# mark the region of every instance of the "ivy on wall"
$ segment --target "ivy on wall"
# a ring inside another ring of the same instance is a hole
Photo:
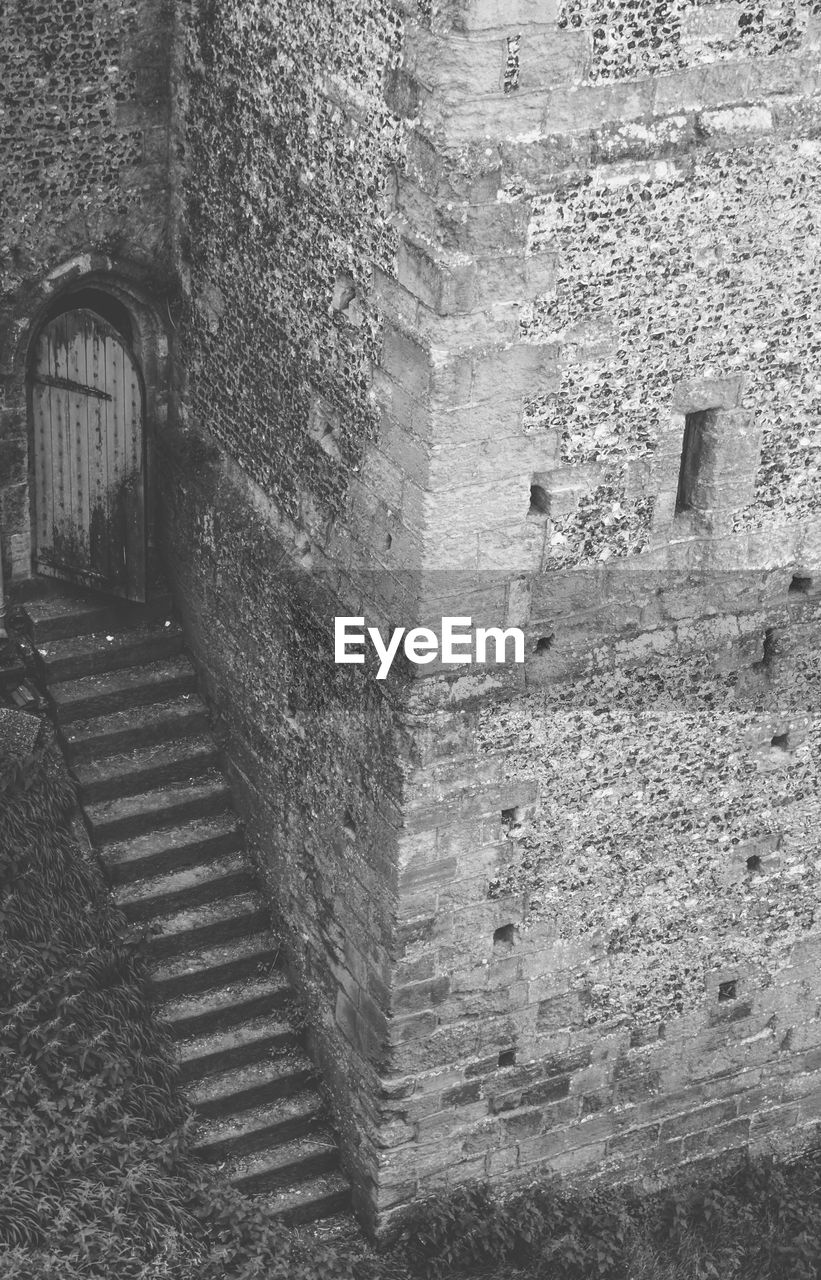
[[[240,7],[213,0],[191,22],[187,44],[188,101],[185,115],[187,256],[191,278],[184,338],[193,413],[293,518],[304,490],[325,511],[337,510],[366,442],[377,434],[377,417],[370,395],[371,368],[380,347],[381,322],[369,289],[374,265],[392,274],[396,244],[389,217],[394,172],[402,163],[400,126],[383,101],[383,76],[397,60],[402,28],[390,3],[359,0],[343,7],[330,0],[255,0]]]

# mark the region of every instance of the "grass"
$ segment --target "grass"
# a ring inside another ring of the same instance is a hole
[[[607,1188],[586,1192],[572,1191],[556,1183],[534,1186],[506,1200],[497,1199],[487,1185],[466,1186],[444,1201],[440,1198],[416,1206],[404,1229],[401,1244],[413,1274],[432,1280],[447,1276],[487,1276],[489,1280],[653,1280],[817,1280],[821,1275],[821,1147],[817,1146],[795,1161],[780,1163],[770,1157],[744,1158],[723,1172],[642,1198],[630,1188]]]

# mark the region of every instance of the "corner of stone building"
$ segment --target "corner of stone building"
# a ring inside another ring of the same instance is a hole
[[[173,260],[171,393],[156,409],[164,543],[187,631],[220,718],[235,788],[311,1022],[363,1218],[382,1232],[416,1196],[484,1176],[507,1188],[549,1171],[579,1178],[663,1177],[704,1157],[804,1141],[820,1111],[812,832],[819,707],[813,667],[821,560],[814,373],[797,355],[816,348],[810,300],[817,290],[818,18],[806,7],[741,23],[750,6],[679,6],[663,42],[644,39],[639,15],[628,60],[613,6],[602,25],[586,3],[488,0],[351,5],[343,22],[312,6],[321,40],[303,41],[295,5],[284,43],[256,2],[239,23],[217,5],[204,25],[196,8],[143,3],[128,27],[106,18],[98,43],[70,45],[78,78],[98,71],[100,155],[77,152],[76,218],[62,216],[59,155],[44,190],[21,187],[2,307],[14,350],[24,340],[18,300],[62,263],[54,289],[121,257],[155,278]],[[333,665],[333,616],[343,608],[384,629],[470,615],[474,624],[523,628],[526,662],[457,672],[399,666],[387,682]],[[0,449],[10,466],[0,496],[14,573],[29,565],[23,376],[8,367]],[[18,31],[14,51],[23,75],[32,55]],[[120,69],[114,86],[100,74],[102,56]],[[327,74],[323,46],[349,73]]]
[[[818,85],[810,68],[818,32],[804,13],[768,38],[711,12],[687,12],[662,49],[632,68],[590,27],[584,6],[426,5],[406,14],[405,57],[392,91],[413,122],[396,202],[397,272],[375,278],[386,321],[377,378],[383,449],[399,472],[411,465],[420,556],[419,620],[447,612],[525,628],[525,669],[449,680],[441,671],[413,683],[416,771],[409,779],[399,856],[397,947],[392,981],[391,1084],[384,1091],[380,1222],[386,1223],[416,1195],[485,1175],[509,1187],[549,1170],[583,1178],[656,1178],[735,1151],[806,1143],[818,1107],[817,1021],[795,982],[795,957],[814,945],[811,907],[770,917],[759,896],[785,876],[807,876],[799,781],[818,722],[818,691],[807,663],[817,630],[818,542],[811,387],[783,353],[812,343],[800,299],[816,268],[792,251],[813,219],[803,190],[817,166]],[[729,762],[727,822],[708,829],[716,753]],[[674,794],[671,819],[639,802],[648,787]],[[653,983],[659,944],[643,917],[676,938]],[[705,842],[694,861],[677,823],[682,813]],[[782,178],[790,190],[773,225],[766,193]],[[759,100],[764,82],[796,105],[774,112]],[[694,798],[676,779],[705,769],[705,795]],[[637,844],[647,879],[623,863],[620,846]],[[773,333],[769,307],[774,295],[785,297]],[[752,242],[759,277],[745,271]],[[782,822],[767,806],[782,795]],[[672,918],[680,894],[686,926]],[[562,921],[557,891],[572,907]]]

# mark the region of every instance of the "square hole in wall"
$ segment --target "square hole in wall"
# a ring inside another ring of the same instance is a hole
[[[493,936],[493,944],[494,948],[498,948],[511,949],[514,943],[515,933],[515,927],[512,923],[500,927],[495,930]]]
[[[516,1061],[516,1054],[514,1049],[500,1051],[498,1058],[498,1066],[501,1068],[515,1065]]]
[[[718,1001],[721,1002],[733,1000],[737,999],[737,979],[732,979],[719,983],[718,990]]]
[[[530,504],[528,515],[533,516],[544,516],[549,515],[549,496],[546,489],[541,485],[535,483],[530,486]]]
[[[764,634],[762,648],[762,666],[765,670],[769,670],[772,666],[777,653],[777,646],[778,636],[775,629],[769,627]]]
[[[812,585],[812,578],[808,576],[798,575],[794,575],[789,583],[788,594],[794,596],[808,595]]]
[[[789,751],[789,732],[783,732],[785,733],[775,734],[771,739],[771,748],[785,752]]]
[[[520,811],[517,806],[501,810],[501,822],[503,835],[508,835],[514,827],[519,825],[520,821]]]
[[[533,652],[537,655],[545,656],[550,651],[554,643],[555,638],[554,634],[549,634],[538,638],[534,646]]]
[[[749,872],[758,872],[761,868],[761,858],[758,854],[749,856],[746,860],[746,867]]]

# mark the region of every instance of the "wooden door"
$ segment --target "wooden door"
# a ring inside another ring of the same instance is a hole
[[[140,373],[123,337],[105,319],[87,308],[62,313],[45,326],[38,339],[30,381],[33,433],[36,559],[37,571],[135,600],[145,600],[146,546],[144,435],[144,399]]]

